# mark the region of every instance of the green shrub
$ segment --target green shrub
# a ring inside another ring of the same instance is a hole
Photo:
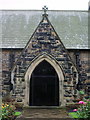
[[[90,99],[89,99],[85,101],[79,101],[80,106],[78,107],[80,108],[72,110],[74,111],[74,112],[70,112],[69,115],[74,118],[85,118],[90,119]],[[77,112],[75,112],[75,111],[76,111]]]
[[[2,120],[6,119],[11,120],[9,119],[14,118],[15,111],[15,107],[12,105],[6,104],[2,104]]]
[[[16,112],[15,109],[16,109],[14,105],[10,104],[4,104],[6,103],[2,104],[2,120],[12,120],[16,117],[22,114],[20,113],[22,112]]]

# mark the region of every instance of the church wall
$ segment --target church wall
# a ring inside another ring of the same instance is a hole
[[[74,50],[76,49],[71,50],[69,49],[68,51],[71,58],[74,63],[77,67],[79,71],[79,81],[81,81],[80,84],[81,86],[78,87],[81,89],[84,87],[84,88],[88,94],[89,89],[88,91],[89,85],[87,88],[84,84],[83,86],[83,83],[90,83],[90,69],[89,65],[90,66],[88,61],[90,60],[89,56],[90,54],[90,50]],[[23,49],[12,49],[14,50],[8,49],[3,49],[2,52],[2,80],[3,88],[2,86],[3,90],[3,97],[8,91],[9,93],[12,88],[10,84],[11,84],[11,70],[15,62],[19,56],[22,50]]]
[[[3,91],[3,96],[8,93],[9,93],[12,88],[11,83],[11,70],[14,64],[21,52],[21,50],[13,50],[9,49],[5,49],[3,50],[2,51],[2,86],[3,90],[2,93]]]
[[[68,50],[71,57],[73,61],[76,65],[78,69],[79,73],[79,87],[78,85],[79,88],[77,89],[85,89],[85,91],[89,96],[90,92],[90,61],[89,63],[90,59],[90,56],[89,58],[90,54],[90,50]]]
[[[81,19],[83,19],[82,15],[81,18],[78,22],[80,26],[76,27],[77,25],[77,21],[76,24],[74,19],[70,19],[69,23],[73,24],[69,24],[70,30],[70,31],[63,32],[64,29],[62,29],[63,28],[68,28],[67,23],[66,21],[63,27],[62,28],[62,24],[60,28],[63,30],[58,29],[56,29],[57,25],[54,24],[52,25],[51,22],[53,23],[52,18],[50,22],[48,18],[48,14],[44,11],[44,14],[42,15],[42,19],[30,38],[30,39],[26,37],[31,35],[27,35],[27,33],[33,33],[29,31],[31,30],[25,29],[27,28],[31,28],[29,29],[33,30],[33,26],[29,26],[29,24],[25,25],[28,26],[25,28],[23,25],[22,22],[23,19],[19,17],[20,22],[20,26],[16,27],[13,27],[16,34],[17,32],[18,34],[14,36],[10,33],[10,38],[9,40],[6,33],[4,37],[6,41],[6,42],[2,44],[5,45],[5,46],[1,46],[4,48],[2,54],[2,74],[3,92],[3,96],[6,96],[9,92],[11,96],[15,97],[15,101],[24,103],[24,105],[31,103],[29,99],[31,94],[33,94],[34,93],[30,93],[30,85],[33,86],[30,82],[35,66],[36,65],[43,60],[45,60],[51,64],[54,68],[56,71],[59,78],[59,94],[60,100],[59,98],[60,105],[73,102],[74,99],[75,101],[75,96],[77,96],[77,89],[80,90],[85,90],[88,95],[89,93],[89,75],[88,58],[88,54],[90,54],[90,50],[86,50],[70,49],[66,50],[65,46],[70,46],[70,48],[77,46],[77,47],[81,46],[81,47],[85,46],[87,48],[86,41],[82,40],[82,43],[80,43],[80,36],[78,40],[78,33],[81,37],[84,33],[84,37],[88,38],[87,37],[86,31],[81,31],[81,26],[86,25],[86,24],[81,22]],[[11,50],[10,48],[5,49],[5,47],[10,45],[11,42],[12,44],[13,42]],[[67,17],[64,13],[65,18],[72,17],[74,17],[69,12],[69,16]],[[22,49],[19,49],[19,46],[23,48],[26,43],[26,46],[21,54]],[[54,18],[60,22],[61,24],[63,20],[58,19],[54,17]],[[62,36],[60,40],[59,36],[59,31]],[[12,28],[11,21],[9,26]],[[33,18],[30,16],[28,16],[29,19]],[[62,12],[59,16],[61,15],[63,18],[63,16]],[[30,22],[28,18],[27,23],[29,23]],[[56,26],[55,30],[53,26],[53,25]],[[75,27],[78,28],[76,32]],[[29,39],[28,43],[25,41]],[[85,15],[83,15],[85,19],[86,19]],[[71,31],[73,28],[74,32]],[[59,23],[57,22],[53,21],[55,22],[54,23]],[[22,30],[21,31],[21,26],[22,26]],[[4,32],[4,28],[3,26],[3,30]],[[15,29],[18,28],[19,27],[20,29]],[[79,29],[80,27],[80,31],[79,33]],[[21,36],[19,35],[23,33]],[[12,35],[13,37],[13,41],[12,39]],[[72,38],[72,42],[71,40],[70,38]],[[71,55],[71,60],[70,58]],[[46,78],[45,81],[46,83]],[[25,102],[26,99],[26,104]]]

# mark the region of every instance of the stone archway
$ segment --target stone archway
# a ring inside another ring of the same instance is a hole
[[[63,89],[64,76],[61,68],[59,65],[54,59],[47,55],[43,55],[39,56],[36,60],[35,59],[29,67],[25,75],[26,88],[25,95],[25,101],[24,102],[26,107],[27,104],[27,106],[31,105],[29,104],[31,99],[30,96],[30,92],[31,94],[30,90],[30,86],[31,80],[30,82],[32,75],[32,74],[36,67],[43,61],[45,61],[49,64],[50,64],[57,74],[58,79],[59,83],[59,88],[56,88],[60,91],[58,91],[59,95],[58,96],[58,101],[60,102],[57,102],[57,105],[62,105],[63,106],[64,105],[63,98],[64,97],[63,92],[64,92]],[[55,104],[51,105],[49,106],[55,106]],[[46,106],[48,106],[47,104]]]
[[[29,105],[32,106],[59,106],[59,81],[58,76],[55,70],[50,63],[49,63],[45,60],[42,61],[42,62],[38,64],[32,73],[30,81],[30,90],[29,101]]]
[[[47,14],[43,14],[43,17],[40,23],[31,37],[26,46],[23,50],[16,62],[12,70],[12,75],[11,73],[12,78],[11,82],[13,83],[13,90],[12,94],[16,96],[16,101],[23,102],[25,106],[29,106],[30,100],[29,98],[30,94],[30,85],[32,74],[34,70],[42,61],[46,60],[55,70],[57,74],[59,81],[59,105],[65,105],[67,102],[70,103],[74,100],[74,96],[78,95],[77,94],[76,89],[76,85],[78,82],[78,72],[76,67],[72,61],[71,58],[68,53],[59,37],[54,29],[54,28],[48,19],[48,15]]]

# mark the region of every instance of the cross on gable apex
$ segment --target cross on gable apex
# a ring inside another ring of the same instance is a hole
[[[48,9],[48,7],[46,5],[41,9],[44,10],[44,14],[45,16]]]

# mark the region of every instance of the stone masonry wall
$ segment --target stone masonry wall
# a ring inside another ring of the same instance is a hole
[[[3,97],[4,96],[9,93],[12,88],[11,81],[11,70],[14,64],[21,52],[21,50],[15,50],[7,49],[3,49],[2,52],[2,90],[3,88],[2,93]]]
[[[79,80],[78,87],[77,85],[78,90],[83,90],[84,89],[86,93],[86,96],[90,96],[90,61],[89,63],[90,59],[90,56],[89,58],[90,54],[90,50],[68,50],[71,57],[73,61],[76,65],[78,69],[79,73]]]
[[[66,49],[60,39],[53,27],[48,19],[48,17],[46,13],[45,15],[44,13],[43,18],[38,26],[34,32],[32,36],[27,44],[15,65],[12,71],[12,81],[14,85],[14,90],[13,95],[16,96],[16,101],[24,102],[25,98],[26,100],[25,91],[27,90],[28,86],[24,86],[27,88],[23,88],[23,84],[27,83],[29,79],[25,81],[24,80],[25,75],[27,70],[33,62],[39,58],[43,55],[47,57],[46,58],[50,57],[51,61],[53,61],[59,65],[54,67],[61,67],[64,79],[63,81],[62,80],[60,81],[64,83],[63,84],[61,83],[63,94],[62,98],[66,101],[64,103],[72,101],[74,99],[74,95],[76,95],[77,94],[76,89],[76,85],[78,81],[78,73],[76,67],[73,63]],[[58,93],[61,94],[61,91]],[[61,101],[62,103],[64,102],[62,101]],[[58,74],[60,74],[59,72]],[[23,93],[23,97],[22,95]],[[29,97],[29,94],[28,95]]]
[[[82,89],[84,87],[85,90],[88,95],[90,92],[90,65],[89,60],[90,62],[89,54],[90,56],[90,51],[88,50],[78,50],[80,51],[75,50],[71,50],[69,49],[68,51],[70,56],[71,56],[72,59],[75,64],[76,64],[76,53],[79,53],[79,58],[80,60],[77,66],[77,68],[79,65],[79,68],[78,68],[80,73],[79,80],[80,80],[79,84],[79,88]],[[11,50],[10,49],[6,50],[8,49],[4,49],[3,51],[2,49],[2,80],[3,96],[5,96],[9,91],[10,93],[11,86],[10,88],[11,84],[10,86],[11,82],[11,68],[14,64],[20,54],[22,50],[13,50],[13,52],[12,53]],[[12,54],[13,53],[14,57],[15,58],[11,57],[10,59],[11,52]],[[82,84],[84,80],[85,81],[85,85],[81,84],[81,82]],[[11,61],[13,61],[12,66],[11,65]],[[11,59],[13,60],[10,60]]]

